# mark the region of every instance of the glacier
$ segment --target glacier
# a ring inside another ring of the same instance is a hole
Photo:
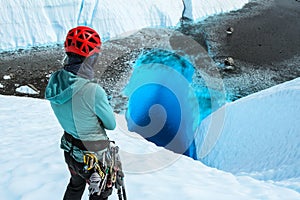
[[[234,102],[228,103],[205,119],[203,121],[199,127],[195,136],[195,141],[198,159],[209,166],[213,167],[236,174],[242,175],[246,174],[260,180],[271,181],[278,182],[285,185],[290,185],[290,187],[300,192],[299,182],[300,178],[300,120],[299,116],[300,108],[299,104],[300,98],[300,77],[291,81],[287,82],[248,96]]]
[[[154,0],[150,1],[134,0],[129,1],[115,0],[111,1],[107,0],[102,1],[96,0],[52,0],[42,1],[27,0],[23,1],[0,1],[0,22],[1,26],[0,33],[1,40],[0,51],[14,50],[17,49],[58,44],[62,44],[69,29],[78,25],[85,25],[90,26],[97,30],[104,41],[118,37],[123,34],[134,32],[140,29],[148,27],[169,27],[176,26],[179,22],[181,17],[185,16],[194,20],[200,20],[212,15],[237,9],[239,9],[249,1],[247,0],[184,0],[186,9],[182,0]]]
[[[300,78],[285,83],[227,104],[208,116],[196,129],[194,137],[187,140],[187,147],[196,152],[195,156],[201,163],[185,157],[180,157],[178,162],[170,163],[162,171],[158,170],[149,174],[137,175],[140,171],[131,171],[128,176],[129,188],[133,190],[139,189],[138,193],[131,192],[132,199],[138,199],[143,195],[151,199],[159,199],[164,194],[175,199],[179,197],[183,198],[198,199],[200,193],[204,199],[220,199],[226,197],[232,199],[298,199],[300,190],[300,173],[299,168],[300,162],[299,115],[300,107],[297,103],[300,99]],[[87,25],[96,29],[101,35],[104,41],[111,40],[146,27],[172,27],[178,24],[182,16],[197,21],[212,15],[241,8],[249,1],[243,0],[211,0],[186,0],[182,1],[170,0],[160,1],[156,0],[150,1],[133,0],[129,3],[119,0],[108,1],[86,0],[50,0],[42,1],[27,0],[23,1],[0,1],[0,21],[1,25],[0,34],[1,39],[0,51],[12,50],[62,43],[68,30],[72,27],[79,25]],[[55,120],[53,115],[49,115],[49,105],[41,100],[33,100],[28,98],[6,97],[0,96],[2,104],[0,115],[3,144],[0,149],[3,155],[0,164],[2,169],[8,169],[8,174],[5,170],[0,173],[2,178],[1,183],[0,196],[6,199],[30,199],[41,198],[46,192],[49,199],[58,199],[67,180],[68,175],[61,170],[65,164],[60,160],[57,143],[61,130],[57,123],[47,123]],[[123,148],[143,155],[145,148],[159,152],[164,150],[149,143],[133,133],[129,133],[125,126],[110,133],[112,138],[119,142]],[[153,167],[153,160],[148,159],[146,163],[136,160],[126,159],[126,166],[138,165],[142,167]],[[145,189],[157,187],[157,177],[164,181],[162,189],[157,193],[147,193]],[[160,77],[156,77],[156,81],[164,81],[164,73],[170,69],[160,70]],[[186,175],[195,178],[183,183],[177,180],[179,174],[185,181]],[[153,91],[157,90],[156,86],[148,85],[150,87],[140,88],[142,92],[148,90]],[[160,106],[156,106],[151,112],[165,114]],[[135,72],[147,72],[155,74],[151,70],[137,67]],[[194,123],[198,120],[197,116],[194,121],[187,121],[186,126],[194,129]],[[133,105],[141,100],[137,97],[133,97]],[[174,156],[173,152],[168,152],[165,159]],[[170,93],[162,88],[162,93],[168,97]],[[189,83],[189,72],[186,79],[180,81]],[[137,123],[144,126],[148,119]],[[184,102],[186,110],[190,111],[189,105]],[[31,146],[24,144],[24,140],[31,142]],[[45,176],[51,177],[46,180],[39,178]],[[131,91],[138,92],[132,85]],[[42,161],[31,163],[32,159]],[[37,170],[48,167],[46,171]],[[168,103],[165,98],[162,103]],[[22,167],[23,171],[19,170],[18,166]],[[16,163],[13,158],[18,158]],[[174,114],[172,108],[170,114]],[[138,77],[133,74],[133,78]],[[174,192],[174,188],[179,188]]]

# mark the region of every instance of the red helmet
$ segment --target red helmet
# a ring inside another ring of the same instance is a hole
[[[68,33],[66,37],[66,40],[64,44],[66,53],[67,52],[71,52],[85,57],[88,57],[96,53],[100,52],[100,48],[102,43],[100,37],[96,31],[91,28],[84,26],[78,26],[78,27],[71,29]]]

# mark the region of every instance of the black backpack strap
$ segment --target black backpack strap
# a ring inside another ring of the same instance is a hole
[[[109,147],[110,140],[106,140],[88,141],[83,141],[75,138],[70,134],[66,132],[64,132],[64,136],[66,140],[66,141],[70,142],[73,146],[75,146],[80,149],[84,151],[91,151],[95,152],[103,150]]]

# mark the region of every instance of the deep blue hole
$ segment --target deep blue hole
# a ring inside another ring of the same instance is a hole
[[[163,107],[165,111],[159,110],[154,113],[155,117],[159,120],[164,120],[166,114],[166,121],[162,129],[151,137],[147,137],[147,135],[152,134],[152,129],[148,128],[138,133],[150,141],[155,143],[160,146],[166,146],[173,138],[179,129],[180,122],[181,118],[181,112],[180,105],[174,93],[167,88],[163,86],[155,84],[148,84],[144,85],[138,89],[131,95],[128,107],[130,116],[132,121],[136,124],[140,126],[146,126],[150,124],[151,120],[148,113],[151,107],[157,104]],[[134,125],[129,125],[129,130],[134,131],[138,131]]]
[[[152,50],[141,55],[134,64],[134,70],[130,80],[124,91],[129,98],[126,116],[128,124],[128,129],[138,133],[148,140],[156,144],[167,148],[175,152],[189,156],[196,159],[196,148],[194,142],[194,133],[201,120],[211,113],[210,97],[209,90],[204,86],[199,87],[192,84],[194,76],[195,68],[187,59],[172,52],[163,50]],[[166,121],[163,127],[153,135],[155,127],[150,126],[152,122],[149,115],[150,108],[154,105],[160,105],[165,110],[157,109],[153,114],[155,119],[163,121],[166,115]],[[190,101],[194,96],[195,102]]]

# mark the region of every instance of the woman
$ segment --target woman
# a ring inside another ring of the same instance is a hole
[[[101,46],[101,41],[100,37],[96,31],[88,27],[83,26],[79,26],[70,30],[66,36],[65,47],[67,58],[63,68],[53,73],[46,88],[45,96],[50,102],[53,110],[60,124],[64,130],[64,134],[61,140],[61,147],[64,151],[65,160],[71,172],[71,178],[64,196],[64,200],[80,200],[85,189],[86,183],[89,179],[91,175],[90,171],[84,170],[84,162],[83,157],[86,152],[94,152],[97,157],[101,157],[103,152],[106,150],[109,144],[105,129],[112,130],[115,128],[116,124],[113,111],[108,102],[105,91],[97,84],[91,81],[94,77],[94,72],[93,68],[97,60]],[[112,191],[112,188],[107,188],[99,195],[96,193],[90,195],[90,200],[103,200],[108,198]],[[96,179],[89,187],[90,191],[97,191],[92,186],[99,185],[100,181]]]

